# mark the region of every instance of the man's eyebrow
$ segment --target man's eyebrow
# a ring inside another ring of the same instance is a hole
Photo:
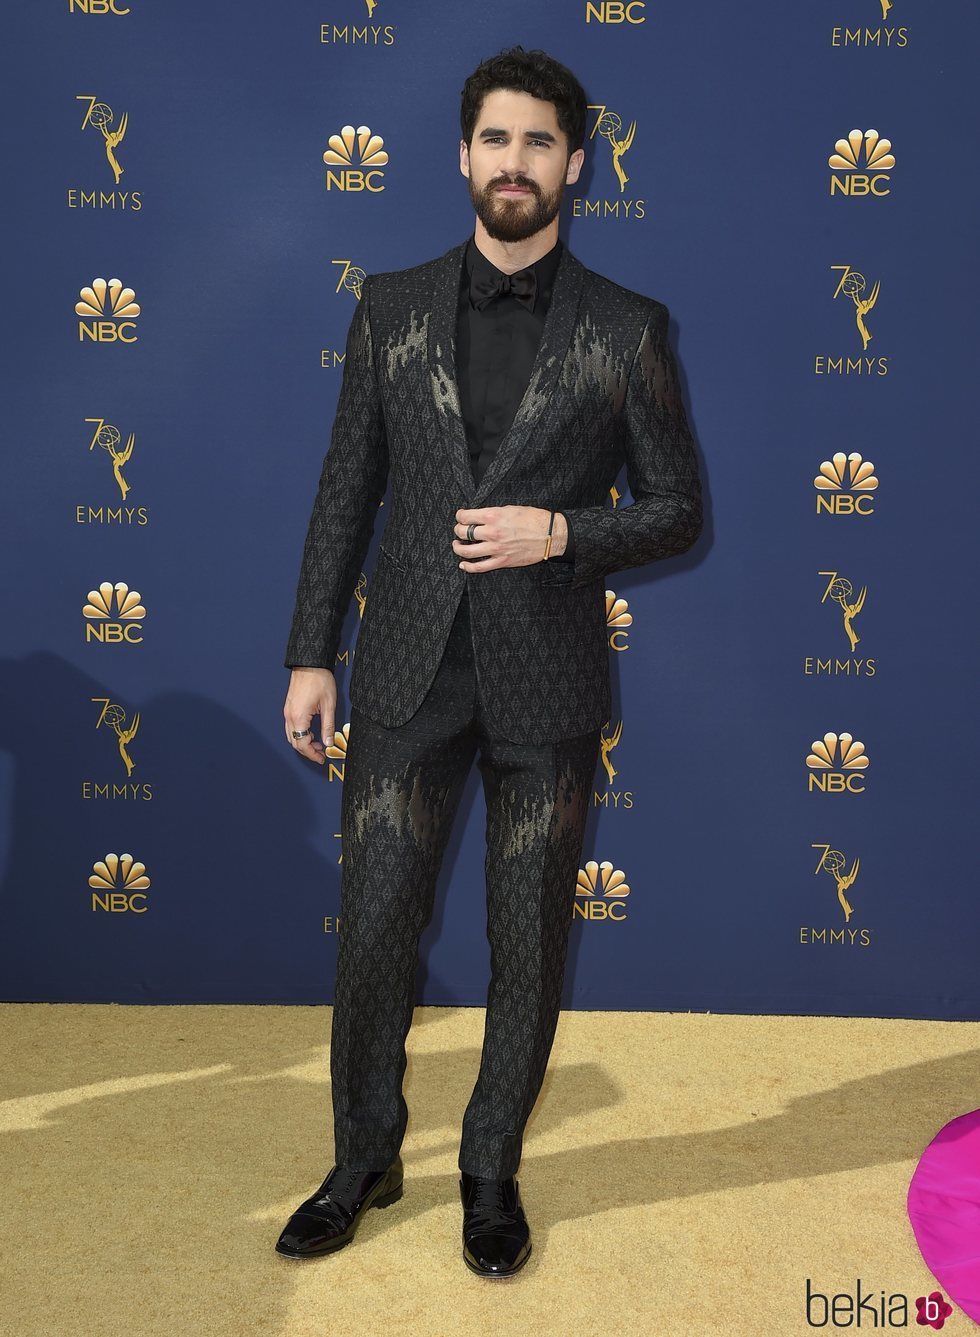
[[[528,137],[533,137],[548,141],[552,143],[557,143],[556,137],[546,130],[527,130],[524,134]],[[507,132],[505,129],[489,127],[482,130],[479,134],[480,139],[493,136],[506,136]]]

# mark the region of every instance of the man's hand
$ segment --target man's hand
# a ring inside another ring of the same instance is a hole
[[[478,572],[499,568],[530,565],[544,559],[550,509],[513,505],[464,509],[457,510],[452,549],[461,559],[458,566],[465,571]],[[567,528],[564,515],[555,513],[550,559],[564,552],[567,541]],[[475,522],[474,542],[466,542],[467,526]]]
[[[286,739],[294,749],[322,766],[326,760],[325,743],[320,741],[314,741],[312,733],[298,739],[292,736],[292,732],[310,728],[313,715],[319,715],[321,739],[333,742],[337,696],[336,682],[332,671],[317,667],[297,667],[292,669],[288,691],[283,710]]]

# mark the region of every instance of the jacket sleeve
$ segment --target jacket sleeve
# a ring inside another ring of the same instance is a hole
[[[648,316],[629,372],[621,420],[631,504],[619,507],[597,506],[563,509],[574,544],[573,587],[620,569],[638,566],[686,551],[695,541],[703,526],[701,482],[694,444],[682,403],[675,363],[667,341],[668,307],[657,302]]]
[[[566,516],[567,533],[566,546],[562,553],[548,560],[567,562],[572,562],[574,559],[574,547],[575,549],[574,537],[570,525],[567,525],[567,518]],[[555,513],[564,515],[565,511],[558,511]]]
[[[388,449],[380,391],[374,358],[370,319],[371,276],[366,276],[348,331],[341,386],[329,446],[325,456],[307,530],[284,663],[286,667],[307,666],[333,669],[345,616],[372,536],[388,473]]]

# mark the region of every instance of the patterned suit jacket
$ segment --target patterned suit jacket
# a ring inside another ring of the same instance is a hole
[[[334,668],[342,626],[390,477],[390,502],[353,655],[349,694],[352,705],[389,728],[405,722],[417,711],[435,676],[464,586],[468,585],[478,684],[484,711],[502,738],[537,744],[586,732],[608,720],[611,706],[605,579],[612,572],[678,554],[690,547],[702,529],[701,479],[667,338],[668,309],[592,271],[564,247],[530,379],[516,415],[478,486],[473,481],[455,371],[456,311],[465,240],[437,258],[413,267],[368,275],[349,327],[341,391],[305,540],[285,664]],[[452,543],[456,509],[511,504],[561,509],[575,537],[574,562],[550,560],[478,573],[460,571]],[[632,504],[611,507],[608,495],[624,464]]]

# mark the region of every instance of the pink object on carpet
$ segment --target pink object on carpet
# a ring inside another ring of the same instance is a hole
[[[924,1262],[951,1299],[973,1320],[980,1323],[980,1109],[954,1119],[945,1125],[926,1147],[911,1178],[907,1198],[908,1216]]]

